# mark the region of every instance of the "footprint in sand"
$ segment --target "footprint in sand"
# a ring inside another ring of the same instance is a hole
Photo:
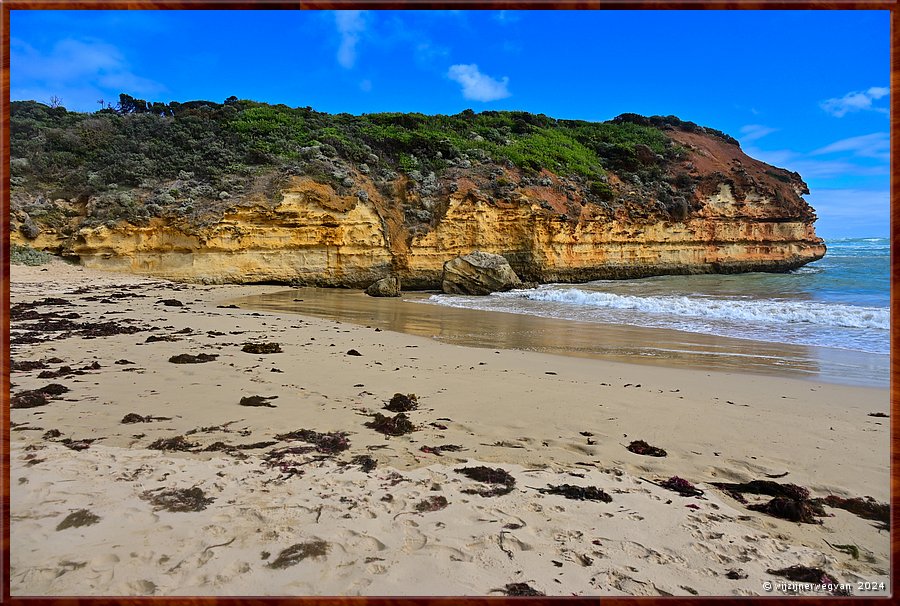
[[[360,551],[373,552],[382,551],[388,548],[383,542],[373,537],[351,530],[347,532],[348,538],[344,541],[348,550],[355,553]]]
[[[154,595],[158,588],[156,584],[148,580],[139,580],[126,583],[124,594],[131,595]]]
[[[415,529],[409,528],[405,532],[403,548],[402,548],[405,553],[411,553],[420,550],[427,544],[428,540],[426,536],[421,532]]]

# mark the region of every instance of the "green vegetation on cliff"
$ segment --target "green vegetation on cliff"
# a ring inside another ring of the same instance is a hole
[[[504,169],[518,168],[523,180],[546,181],[548,172],[559,177],[561,190],[578,191],[585,202],[605,205],[616,197],[609,175],[641,192],[633,199],[662,204],[662,210],[678,217],[687,211],[693,182],[682,173],[677,181],[668,167],[682,159],[686,151],[665,133],[672,128],[702,132],[734,143],[728,135],[671,117],[644,117],[629,113],[604,123],[554,119],[543,115],[512,111],[462,112],[452,116],[395,113],[330,115],[313,110],[229,98],[223,103],[200,101],[162,104],[121,95],[119,104],[93,113],[77,113],[31,101],[11,103],[11,181],[14,227],[30,239],[46,228],[68,232],[76,227],[116,223],[123,220],[139,224],[156,215],[197,219],[205,213],[208,218],[250,192],[275,197],[279,180],[290,175],[304,175],[328,184],[344,195],[357,191],[353,175],[368,175],[387,196],[402,174],[422,198],[446,190],[449,171],[471,170],[492,181],[493,194],[503,198],[522,182],[510,183],[502,174]],[[429,221],[422,209],[403,208],[410,220]]]

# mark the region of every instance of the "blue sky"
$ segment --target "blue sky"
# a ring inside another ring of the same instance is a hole
[[[230,96],[333,112],[413,111],[450,114],[466,109],[524,110],[560,118],[606,120],[624,112],[673,115],[735,135],[750,156],[799,172],[810,185],[809,201],[818,211],[817,233],[826,237],[888,236],[889,207],[889,11],[115,11],[34,11],[11,11],[11,98],[47,102],[56,95],[69,110],[95,111],[99,99],[115,102],[120,92],[156,101],[207,99],[220,102]]]

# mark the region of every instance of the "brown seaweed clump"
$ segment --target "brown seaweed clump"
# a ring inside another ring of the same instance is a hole
[[[499,591],[503,593],[507,596],[521,596],[525,597],[532,596],[545,596],[545,593],[533,588],[526,583],[508,583],[503,589],[495,590],[493,591]]]
[[[688,481],[677,476],[673,476],[659,485],[664,488],[678,493],[683,496],[690,497],[701,496],[705,493],[702,490],[698,489]]]
[[[360,467],[363,472],[367,473],[373,470],[377,467],[377,461],[369,455],[357,455],[350,460],[350,464],[357,465]]]
[[[246,343],[243,346],[241,351],[253,354],[271,354],[280,353],[283,352],[279,343],[261,343],[263,344]]]
[[[326,556],[329,548],[329,544],[321,540],[317,540],[304,543],[295,544],[281,551],[275,560],[267,565],[271,569],[283,569],[297,564],[308,557],[322,557]]]
[[[171,438],[160,438],[152,443],[147,447],[150,449],[165,451],[188,451],[199,446],[199,443],[193,442],[189,442],[182,434]]]
[[[100,521],[100,517],[85,509],[81,509],[71,513],[57,525],[56,530],[59,531],[69,528],[74,528],[92,525],[97,523]]]
[[[350,445],[347,432],[331,432],[327,433],[304,429],[300,429],[295,431],[283,434],[279,434],[274,437],[278,440],[298,440],[315,445],[315,450],[322,453],[329,454],[336,454],[345,450],[349,449]]]
[[[409,394],[405,395],[400,393],[395,393],[390,400],[384,407],[385,409],[395,413],[406,412],[418,409],[418,403],[416,394]]]
[[[859,497],[849,498],[844,498],[833,495],[824,498],[824,504],[830,507],[843,509],[852,513],[862,518],[872,520],[883,522],[888,529],[890,522],[890,505],[887,503],[878,503],[873,497],[867,497],[864,499]]]
[[[196,355],[188,354],[180,354],[169,358],[169,362],[177,364],[206,363],[215,360],[218,356],[218,354],[209,354],[201,353]]]
[[[648,443],[642,440],[637,440],[631,442],[626,448],[631,452],[640,455],[658,457],[663,457],[667,456],[667,452],[660,448],[649,445]]]
[[[752,504],[747,506],[748,509],[765,513],[783,519],[790,521],[811,524],[822,524],[822,521],[816,518],[816,516],[823,516],[825,513],[815,501],[804,499],[794,499],[786,497],[775,497],[767,503]]]
[[[240,406],[253,407],[265,407],[276,408],[274,404],[269,403],[269,400],[275,399],[279,396],[267,396],[269,397],[255,395],[255,396],[242,397],[239,403]]]
[[[583,487],[567,484],[564,484],[556,486],[550,485],[544,489],[538,489],[542,493],[560,495],[572,500],[588,500],[599,501],[608,503],[612,501],[612,497],[601,489],[593,486]]]
[[[157,421],[171,420],[171,417],[165,417],[143,416],[136,413],[127,413],[120,422],[121,424],[147,423]]]
[[[146,491],[141,494],[141,498],[150,502],[156,510],[164,510],[172,512],[196,512],[204,510],[208,504],[212,503],[215,499],[211,497],[207,497],[201,488],[195,486],[187,489],[174,489],[157,492],[157,490]]]
[[[488,497],[500,496],[510,493],[513,489],[516,482],[514,477],[502,468],[492,468],[485,466],[463,468],[455,469],[456,472],[466,476],[470,479],[483,483],[496,485],[490,489],[465,489],[461,492],[468,494],[477,494],[481,496]]]
[[[69,388],[61,384],[53,383],[38,389],[19,392],[10,398],[10,407],[14,409],[39,407],[47,405],[49,401],[69,391]]]
[[[386,435],[393,436],[398,436],[410,433],[416,430],[415,426],[404,413],[399,413],[392,417],[386,416],[380,413],[374,413],[372,421],[365,423],[366,426]]]
[[[421,501],[415,506],[416,511],[420,513],[434,512],[445,508],[448,506],[448,502],[446,498],[442,496],[432,496]]]

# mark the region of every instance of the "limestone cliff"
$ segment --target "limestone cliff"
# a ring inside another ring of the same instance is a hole
[[[653,166],[654,181],[625,170],[606,170],[601,182],[562,176],[546,168],[525,170],[508,161],[480,161],[475,153],[455,159],[438,175],[416,170],[371,174],[367,165],[325,157],[315,149],[313,161],[339,177],[328,179],[299,170],[263,173],[243,193],[218,200],[201,216],[147,216],[139,221],[108,221],[96,226],[84,220],[95,200],[89,196],[43,202],[54,209],[56,222],[36,222],[21,209],[36,206],[34,193],[14,192],[12,241],[76,257],[86,266],[203,283],[275,282],[361,288],[391,273],[399,275],[405,288],[438,288],[444,261],[476,250],[503,255],[523,281],[564,282],[670,274],[790,270],[822,257],[826,249],[814,230],[815,213],[800,196],[809,191],[800,176],[747,157],[733,140],[718,133],[664,124],[668,148],[678,150],[664,158],[643,145],[633,148],[645,166]]]

